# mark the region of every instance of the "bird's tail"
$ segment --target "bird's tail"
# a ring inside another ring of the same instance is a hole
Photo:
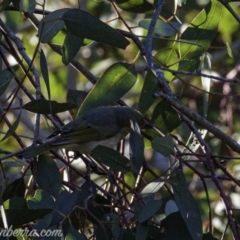
[[[32,158],[45,152],[49,151],[51,148],[51,144],[48,142],[45,143],[34,147],[30,147],[24,150],[22,154],[22,157],[26,159]]]

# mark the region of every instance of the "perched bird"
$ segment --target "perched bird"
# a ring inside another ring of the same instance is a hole
[[[78,118],[70,122],[61,128],[55,131],[48,137],[49,141],[37,146],[28,148],[23,152],[22,157],[26,159],[31,158],[47,151],[58,148],[65,148],[68,150],[78,151],[84,154],[90,154],[91,152],[96,146],[101,145],[109,147],[113,147],[115,145],[124,138],[131,130],[131,121],[137,123],[141,129],[144,125],[144,120],[142,116],[139,112],[132,109],[128,107],[112,106],[105,106],[92,109],[84,113]]]

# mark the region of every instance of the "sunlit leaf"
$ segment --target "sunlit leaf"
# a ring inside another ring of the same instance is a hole
[[[209,95],[211,83],[211,78],[206,77],[202,76],[201,77],[202,87],[205,92],[203,94],[203,116],[206,117],[207,117],[208,111],[209,99]],[[211,75],[211,62],[210,55],[206,53],[202,55],[202,73],[204,73],[210,75]]]
[[[194,19],[189,26],[183,33],[180,40],[188,41],[190,43],[179,42],[179,52],[182,59],[191,59],[196,57],[200,57],[209,47],[211,43],[217,32],[219,23],[221,19],[222,9],[222,4],[216,0],[211,0],[208,4]],[[192,42],[198,44],[196,45],[190,44]]]
[[[87,12],[80,9],[71,9],[64,14],[62,18],[65,22],[65,24],[68,30],[74,35],[81,38],[86,38],[99,42],[105,43],[112,46],[120,48],[125,49],[129,43],[129,41],[122,35],[117,31]]]
[[[142,197],[143,196],[147,196],[153,193],[155,193],[160,190],[160,189],[164,184],[164,180],[163,182],[160,178],[160,180],[155,180],[157,181],[152,182],[145,186],[141,192]]]
[[[61,18],[65,12],[66,12],[70,9],[60,9],[46,15],[40,23],[39,25],[38,32],[38,37],[39,37],[41,42],[43,43],[47,43],[50,42],[53,37],[57,35],[60,30],[63,29],[64,25],[64,21],[61,20]]]
[[[28,12],[29,13],[33,13],[35,10],[36,4],[35,0],[21,0],[19,3],[20,11]]]
[[[230,45],[227,41],[226,43],[227,51],[229,56],[232,58],[234,58],[232,50]]]
[[[89,93],[78,112],[78,116],[85,111],[96,107],[109,105],[120,99],[124,95],[133,87],[137,79],[136,76],[137,74],[135,70],[135,66],[130,64],[124,63],[117,63],[108,68]]]
[[[176,51],[174,47],[170,47],[172,48],[164,48],[159,51],[154,55],[154,59],[158,62],[163,66],[168,68],[171,70],[177,70],[179,65],[178,56]],[[167,81],[169,82],[172,81],[175,77],[176,76],[169,71],[164,71],[164,76],[166,80]]]
[[[122,9],[126,11],[137,13],[144,13],[149,12],[154,10],[154,9],[153,5],[144,0],[117,0],[115,1],[117,5],[120,9]]]

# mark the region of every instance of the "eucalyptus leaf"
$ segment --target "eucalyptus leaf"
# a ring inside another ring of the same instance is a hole
[[[36,4],[35,0],[21,0],[19,3],[20,11],[28,12],[29,13],[33,13],[35,10]]]
[[[15,121],[10,127],[3,138],[0,140],[0,142],[5,140],[14,134],[20,122],[21,118],[21,112],[23,111],[20,111],[16,120]]]
[[[0,85],[0,95],[1,97],[7,88],[11,80],[14,76],[15,75],[11,72],[5,69],[6,70],[2,70],[0,73],[0,80],[1,78]]]
[[[69,64],[77,54],[80,48],[83,44],[84,39],[76,36],[70,33],[67,33],[65,38],[62,50],[62,60],[65,65]]]
[[[100,162],[108,166],[111,170],[116,171],[123,172],[127,172],[131,171],[129,159],[128,159],[120,154],[120,153],[110,148],[103,146],[99,145],[91,152],[91,156],[99,162]]]
[[[132,126],[131,129],[129,143],[130,141],[130,156],[131,166],[132,170],[136,177],[137,177],[144,162],[144,147],[143,140],[140,129],[137,123],[138,122],[132,122]]]
[[[187,227],[192,239],[202,239],[203,235],[202,230],[202,225],[201,214],[195,199],[193,197],[190,193],[187,188],[186,181],[184,175],[181,170],[177,170],[176,173],[178,181],[178,183],[177,184],[173,184],[172,187],[174,192],[174,196],[175,202]]]
[[[150,141],[152,142],[152,148],[156,151],[162,154],[167,157],[171,155],[174,151],[174,143],[172,137],[169,135],[168,135],[164,137],[158,137],[158,136],[152,139],[154,140]]]
[[[43,78],[47,89],[48,97],[49,101],[51,98],[50,85],[49,80],[49,76],[47,63],[45,55],[42,49],[41,48],[40,55],[40,66]]]
[[[73,225],[70,225],[64,239],[67,240],[86,240],[86,237],[72,226]]]
[[[29,224],[34,221],[42,218],[46,215],[52,211],[49,209],[27,209],[23,208],[25,209],[6,209],[5,211],[9,226],[12,226],[12,228],[16,228],[25,224]],[[2,221],[1,217],[0,219],[0,227],[2,228],[4,227]]]
[[[5,11],[5,8],[9,5],[11,1],[9,0],[3,0],[2,2],[1,0],[0,7],[0,11],[1,13],[4,9]]]
[[[56,164],[52,158],[45,154],[41,154],[38,159],[37,163],[34,166],[34,171],[33,171],[36,181],[37,184],[44,190],[55,197],[57,196],[60,191],[61,187],[61,176],[59,172],[59,170]]]
[[[218,30],[218,26],[220,21],[223,7],[221,3],[216,0],[211,0],[207,5],[193,20],[189,26],[182,34],[180,40],[184,40],[185,42],[179,42],[179,52],[182,59],[192,59],[201,56],[209,47]],[[190,43],[185,43],[187,40]],[[194,46],[191,42],[195,43]]]
[[[66,111],[72,109],[76,107],[74,104],[68,103],[59,103],[55,101],[50,101],[42,99],[37,99],[39,100],[34,100],[29,102],[23,106],[23,109],[25,109],[29,111],[34,113],[45,114],[52,114]]]
[[[161,65],[171,70],[178,70],[179,62],[179,58],[177,53],[174,47],[170,47],[172,48],[164,48],[158,51],[154,56],[155,61],[156,61]],[[175,75],[169,71],[164,71],[164,76],[166,80],[166,81],[171,82],[175,77]]]
[[[137,202],[135,218],[141,223],[142,223],[148,220],[156,214],[159,209],[160,209],[162,205],[162,201],[160,199],[156,200],[155,198],[155,194],[150,194],[147,196],[140,200],[142,201]]]
[[[156,100],[153,96],[154,93],[160,90],[160,88],[158,84],[156,76],[154,75],[152,71],[149,70],[146,75],[145,79],[144,80],[144,84],[140,95],[139,104],[139,110],[141,113],[145,113],[151,106],[155,101]]]
[[[68,10],[62,17],[62,21],[63,19],[67,28],[69,32],[78,37],[82,38],[86,38],[99,42],[105,43],[112,46],[120,48],[125,49],[129,43],[129,41],[122,35],[116,30],[112,28],[89,13],[80,9],[70,9],[72,10]]]
[[[41,43],[47,43],[51,41],[58,33],[58,32],[64,28],[64,21],[60,18],[62,17],[64,13],[65,13],[70,9],[60,9],[46,15],[40,23],[39,25],[38,32],[38,36],[40,39]]]
[[[181,25],[179,22],[175,21],[166,22],[162,20],[157,20],[154,31],[155,33],[160,35],[163,36],[171,36],[179,32]],[[151,19],[146,19],[139,21],[138,25],[143,28],[146,29],[148,29],[151,22]]]
[[[78,112],[78,116],[87,110],[101,106],[106,106],[111,104],[120,99],[124,95],[133,87],[136,82],[137,78],[137,74],[135,70],[135,66],[130,64],[124,63],[116,63],[109,67],[88,94]]]
[[[157,126],[162,131],[167,134],[168,133],[172,132],[173,130],[181,124],[181,121],[177,112],[170,104],[164,101],[161,101],[155,108],[153,113],[152,116],[150,123]],[[155,136],[157,135],[155,134],[154,134]]]
[[[136,240],[146,240],[148,235],[149,227],[147,223],[148,222],[137,222],[136,227]]]

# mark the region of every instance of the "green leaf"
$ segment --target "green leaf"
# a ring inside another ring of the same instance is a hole
[[[77,107],[69,111],[73,119],[75,119],[77,115],[78,110],[81,105],[88,94],[89,93],[85,91],[73,90],[69,89],[67,92],[67,98],[66,98],[68,103],[74,104]]]
[[[7,201],[5,200],[16,197],[24,197],[25,191],[25,185],[23,177],[22,177],[15,180],[10,184],[7,187],[4,192],[2,196],[3,201]]]
[[[155,214],[156,214],[161,207],[162,205],[162,201],[160,200],[155,200],[155,194],[150,194],[146,197],[145,197],[137,202],[136,205],[136,211],[135,218],[141,223],[142,223],[150,219]]]
[[[39,100],[34,100],[29,102],[23,106],[23,109],[27,110],[34,113],[45,114],[52,114],[67,111],[76,107],[74,104],[68,103],[59,103],[55,101],[50,101],[43,99],[37,99]]]
[[[72,193],[68,193],[70,192],[64,190],[58,195],[56,201],[57,207],[57,211],[53,213],[53,214],[49,227],[54,226],[57,224],[58,224],[63,221],[66,217],[68,217],[76,206],[80,195],[80,192],[78,191],[73,191]]]
[[[78,231],[71,225],[70,225],[64,239],[67,240],[86,240],[85,236]]]
[[[98,161],[108,166],[111,170],[115,171],[124,172],[129,172],[131,171],[130,164],[130,160],[123,156],[118,152],[117,151],[107,147],[99,145],[91,152],[91,156]]]
[[[154,55],[154,59],[161,65],[172,70],[177,70],[179,65],[179,61],[177,53],[174,47],[170,47],[172,48],[164,48],[159,51]],[[170,82],[175,78],[175,75],[168,71],[164,71],[164,76],[167,81]]]
[[[179,32],[181,25],[179,22],[175,21],[166,22],[162,20],[157,20],[154,31],[154,33],[158,34],[161,36],[171,36]],[[141,27],[148,30],[149,26],[151,22],[151,19],[145,19],[138,22],[139,27]]]
[[[21,11],[27,12],[29,13],[33,13],[35,11],[36,3],[34,0],[21,0],[19,3],[20,12]]]
[[[150,122],[150,124],[156,125],[159,129],[165,133],[165,134],[170,133],[177,127],[181,124],[181,121],[177,112],[176,111],[171,105],[164,101],[161,101],[155,108],[153,114],[152,113],[152,118]]]
[[[23,111],[20,111],[18,116],[16,120],[10,127],[3,138],[0,140],[0,142],[6,140],[6,139],[14,134],[18,126],[21,119],[21,112]]]
[[[154,10],[154,6],[146,1],[147,0],[116,0],[115,2],[119,8],[124,10],[127,11],[135,13],[141,13],[152,12]]]
[[[230,45],[227,41],[226,44],[228,55],[229,56],[232,58],[234,58],[232,50]]]
[[[130,156],[131,166],[132,170],[136,177],[139,174],[140,170],[141,169],[145,159],[144,158],[144,145],[143,140],[140,129],[137,123],[136,122],[132,122],[131,130],[130,135],[129,144],[130,142]]]
[[[38,219],[34,225],[34,228],[40,231],[44,229],[48,228],[49,225],[51,221],[54,211],[56,211],[56,204],[53,198],[50,194],[45,191],[41,190],[37,190],[34,195],[33,197],[28,200],[28,205],[30,209],[49,209],[53,210],[53,211],[46,215],[45,215],[43,219]]]
[[[40,39],[41,43],[46,43],[50,42],[52,38],[58,34],[58,32],[64,28],[64,21],[61,20],[61,17],[70,9],[59,9],[61,10],[57,10],[45,16],[41,22],[40,22],[38,30],[38,36]]]
[[[160,179],[161,180],[158,180],[151,182],[144,187],[140,193],[143,197],[147,196],[151,193],[155,193],[159,191],[160,189],[165,183],[164,181]]]
[[[147,73],[145,78],[143,87],[140,95],[139,104],[139,111],[143,114],[149,109],[154,102],[155,102],[156,98],[153,97],[153,94],[158,91],[160,91],[160,88],[158,84],[156,76],[149,70]]]
[[[62,18],[65,22],[66,28],[74,35],[81,38],[86,38],[99,42],[105,43],[112,46],[120,48],[125,49],[129,43],[129,41],[122,35],[116,30],[112,28],[92,15],[80,9],[71,9],[64,14]]]
[[[35,191],[34,196],[29,199],[28,200],[28,204],[29,208],[34,209],[49,209],[56,210],[56,205],[54,201],[53,196],[52,196],[47,192],[39,189]]]
[[[83,44],[83,40],[85,39],[76,36],[68,32],[65,38],[62,50],[62,60],[65,65],[69,64],[71,62],[78,52],[80,48]]]
[[[23,197],[14,197],[10,199],[8,199],[8,200],[4,202],[4,208],[7,209],[28,209],[27,203],[25,198]]]
[[[203,239],[201,240],[219,240],[213,236],[210,232],[203,234]]]
[[[182,217],[179,211],[169,214],[165,219],[163,219],[161,226],[161,233],[159,237],[159,239],[174,240],[172,239],[191,240],[196,240],[200,238],[192,238],[191,235],[190,235],[186,225],[182,218]]]
[[[55,197],[58,196],[59,192],[61,188],[61,176],[59,172],[59,170],[54,160],[47,155],[43,154],[41,154],[38,159],[37,163],[34,166],[34,171],[33,171],[36,181],[36,182],[39,186],[41,188],[49,193]]]
[[[42,218],[46,215],[52,211],[49,209],[7,209],[5,210],[8,222],[8,225],[14,228],[21,226],[24,224],[30,223],[38,219]],[[1,217],[0,220],[0,227],[3,228],[3,223]]]
[[[43,78],[47,89],[48,97],[49,101],[51,98],[50,86],[49,81],[49,76],[47,63],[45,55],[42,49],[41,48],[40,55],[40,66]]]
[[[188,43],[179,42],[179,52],[182,59],[192,59],[201,56],[209,47],[211,43],[217,32],[219,23],[221,19],[222,10],[223,8],[220,2],[216,0],[212,0],[194,19],[189,26],[183,33],[180,40],[188,41]],[[197,45],[190,44],[191,42],[197,44]]]
[[[186,71],[193,72],[197,70],[198,68],[199,70],[200,62],[201,64],[200,58],[195,58],[193,59],[186,60],[181,60],[179,63],[179,65],[178,70],[182,71]],[[182,74],[178,74],[175,76],[187,76],[183,74]]]
[[[142,222],[144,223],[137,222],[136,227],[136,240],[146,240],[148,235],[149,227],[147,223],[148,222]]]
[[[202,76],[201,75],[201,79],[202,87],[205,92],[203,94],[203,114],[201,114],[205,117],[207,117],[208,113],[209,99],[209,95],[211,84],[211,78],[206,77]],[[202,73],[211,74],[211,61],[210,56],[208,53],[206,53],[204,54],[203,55],[201,59],[202,61]]]
[[[192,238],[197,240],[197,239],[201,240],[203,236],[202,233],[202,225],[201,214],[195,199],[193,197],[188,190],[187,187],[185,178],[181,170],[176,171],[178,182],[177,184],[173,184],[172,186],[174,193],[174,198],[177,206],[185,223]]]
[[[1,0],[0,7],[0,12],[1,12],[9,5],[11,1],[9,0],[3,0],[2,2]]]
[[[0,95],[1,97],[7,88],[11,80],[14,76],[15,75],[11,72],[5,69],[6,70],[2,70],[0,73],[0,80],[1,78],[0,85]]]
[[[169,135],[168,135],[164,137],[158,137],[158,136],[152,139],[154,140],[150,141],[152,142],[152,148],[156,151],[162,154],[167,157],[171,155],[173,153],[174,149],[174,143],[172,137]]]
[[[98,81],[91,90],[82,105],[78,112],[78,116],[84,112],[88,110],[96,107],[109,105],[120,99],[124,95],[133,87],[136,82],[137,78],[137,74],[135,70],[135,66],[130,64],[124,63],[116,63],[106,70],[102,77]]]

